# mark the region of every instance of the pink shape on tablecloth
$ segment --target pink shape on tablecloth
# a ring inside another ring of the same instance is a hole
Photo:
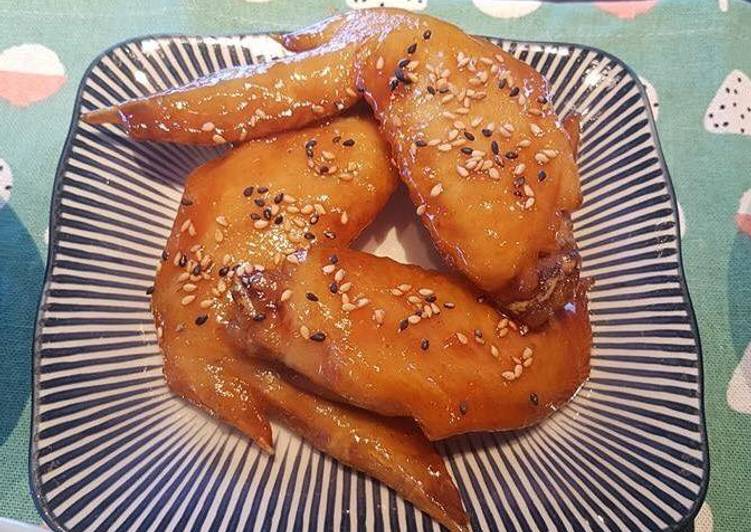
[[[624,0],[622,1],[617,1],[595,2],[595,6],[599,9],[610,14],[622,19],[633,19],[648,12],[657,4],[658,0],[646,0],[630,1]]]
[[[741,197],[736,217],[736,223],[739,230],[751,237],[751,189],[748,189]]]
[[[24,73],[20,72],[0,71],[0,98],[7,100],[14,105],[24,107],[36,102],[43,100],[56,93],[65,82],[66,76]]]

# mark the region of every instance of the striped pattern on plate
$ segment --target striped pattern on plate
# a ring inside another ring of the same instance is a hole
[[[172,87],[225,67],[262,61],[285,52],[268,35],[233,37],[157,37],[133,40],[116,46],[97,59],[83,78],[68,140],[59,166],[52,204],[50,254],[35,343],[30,477],[36,501],[48,524],[56,529],[199,529],[438,530],[436,524],[389,489],[315,451],[282,428],[276,427],[277,457],[270,459],[242,436],[174,397],[166,387],[145,288],[151,285],[158,256],[169,233],[185,176],[198,164],[216,155],[221,149],[130,142],[116,127],[92,127],[76,120],[80,112]],[[590,296],[595,337],[592,376],[573,401],[538,427],[517,433],[472,435],[439,444],[458,484],[474,530],[591,529],[675,529],[697,512],[707,483],[707,451],[702,409],[701,357],[696,328],[681,270],[675,202],[644,91],[634,74],[618,60],[602,52],[581,46],[505,42],[500,44],[549,78],[557,112],[582,114],[583,132],[579,162],[585,200],[574,221],[586,273],[596,281]]]

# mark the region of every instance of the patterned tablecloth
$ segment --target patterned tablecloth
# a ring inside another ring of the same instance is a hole
[[[741,0],[650,0],[584,3],[513,0],[116,0],[103,2],[36,0],[0,0],[0,319],[0,394],[0,515],[36,523],[40,520],[29,494],[27,463],[30,405],[31,342],[48,241],[48,208],[55,169],[66,136],[77,85],[89,62],[102,50],[126,38],[149,33],[219,34],[296,28],[343,9],[383,4],[417,9],[455,22],[470,32],[530,40],[572,41],[601,48],[623,59],[641,76],[650,96],[662,146],[679,200],[684,263],[703,341],[706,409],[711,453],[711,477],[708,497],[696,521],[696,530],[748,530],[751,518],[751,242],[751,3]]]

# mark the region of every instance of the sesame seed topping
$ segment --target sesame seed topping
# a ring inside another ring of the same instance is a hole
[[[336,282],[341,282],[344,278],[346,274],[346,271],[342,269],[339,269],[335,274],[334,278]]]
[[[226,143],[226,139],[220,135],[218,134],[214,134],[216,135],[213,135],[212,139],[215,144],[222,144]]]
[[[414,54],[417,48],[417,43],[412,43],[407,49],[407,53],[410,54]]]
[[[504,379],[505,379],[509,381],[512,381],[516,379],[515,373],[511,371],[505,371],[501,374]]]
[[[531,393],[529,397],[532,404],[536,406],[539,404],[539,399],[536,393]]]
[[[377,59],[376,64],[375,66],[377,70],[382,70],[384,66],[384,58],[381,56],[380,55]]]
[[[284,302],[290,299],[293,293],[291,289],[285,289],[282,293],[280,297],[280,302]]]
[[[427,339],[423,338],[421,341],[420,346],[423,351],[428,350],[429,346],[429,342]]]
[[[461,401],[459,404],[459,408],[460,412],[462,415],[466,415],[468,412],[468,405],[467,401]]]
[[[304,337],[308,337],[310,336],[310,332],[307,326],[303,325],[302,325],[299,330],[300,334]]]
[[[417,216],[421,216],[425,213],[426,209],[426,205],[424,203],[417,207],[416,212]]]
[[[461,176],[463,177],[467,177],[469,174],[468,170],[463,166],[459,165],[457,165],[456,168],[457,173]]]
[[[513,172],[515,176],[521,176],[525,170],[526,168],[525,164],[521,163],[514,168],[514,172]]]
[[[262,229],[266,228],[269,224],[268,220],[264,220],[260,219],[254,222],[254,227],[259,230]]]
[[[415,324],[419,323],[421,321],[421,317],[413,314],[408,317],[407,320],[409,323],[414,325]]]
[[[315,104],[311,106],[311,108],[312,112],[316,114],[321,114],[325,112],[325,108],[324,107],[320,105]]]
[[[323,342],[326,338],[325,332],[319,331],[309,336],[309,339],[318,342]]]
[[[205,324],[208,319],[208,315],[204,314],[197,316],[195,320],[195,324],[199,326]]]
[[[430,39],[430,38],[432,34],[431,30],[426,30],[423,34],[423,39],[427,40]]]
[[[404,330],[408,327],[409,323],[408,320],[404,319],[399,322],[399,326],[398,329],[400,332]]]
[[[323,273],[328,275],[334,272],[336,268],[335,264],[328,264],[322,267],[322,269]]]
[[[187,305],[193,302],[196,298],[196,296],[191,294],[191,295],[184,296],[181,300],[181,304],[183,305]]]
[[[306,298],[311,301],[315,302],[319,301],[319,299],[315,294],[311,292],[307,292],[306,294]]]
[[[437,183],[437,184],[433,186],[430,192],[430,196],[432,197],[436,197],[439,195],[443,192],[443,186],[441,183]]]
[[[393,296],[400,297],[403,295],[403,291],[398,288],[392,288],[390,291],[390,292]]]
[[[468,342],[468,338],[463,334],[459,332],[457,332],[456,335],[457,338],[461,344],[466,345]]]

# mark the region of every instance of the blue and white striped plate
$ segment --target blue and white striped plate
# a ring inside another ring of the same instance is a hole
[[[68,139],[56,176],[51,215],[51,246],[34,347],[33,402],[30,469],[32,491],[44,519],[53,529],[350,530],[438,530],[435,523],[389,489],[319,453],[283,428],[275,427],[277,455],[271,459],[240,434],[191,407],[171,393],[165,383],[146,291],[179,202],[184,178],[196,166],[219,153],[217,149],[130,142],[118,128],[80,123],[79,113],[178,85],[222,68],[252,63],[286,53],[269,36],[256,35],[213,38],[170,36],[136,39],[113,47],[94,61],[81,83]],[[557,112],[582,114],[583,130],[579,162],[585,200],[574,221],[586,275],[597,281],[590,294],[595,339],[591,377],[573,401],[539,426],[522,432],[455,438],[440,445],[476,530],[605,529],[612,530],[677,529],[694,516],[704,496],[708,475],[708,455],[702,408],[702,368],[698,334],[680,263],[676,204],[644,89],[632,71],[615,57],[594,49],[574,45],[501,42],[502,46],[543,73],[550,81]],[[416,226],[388,229],[401,199],[398,195],[363,245],[399,239],[402,245],[424,246]],[[426,249],[408,256],[428,256]]]

